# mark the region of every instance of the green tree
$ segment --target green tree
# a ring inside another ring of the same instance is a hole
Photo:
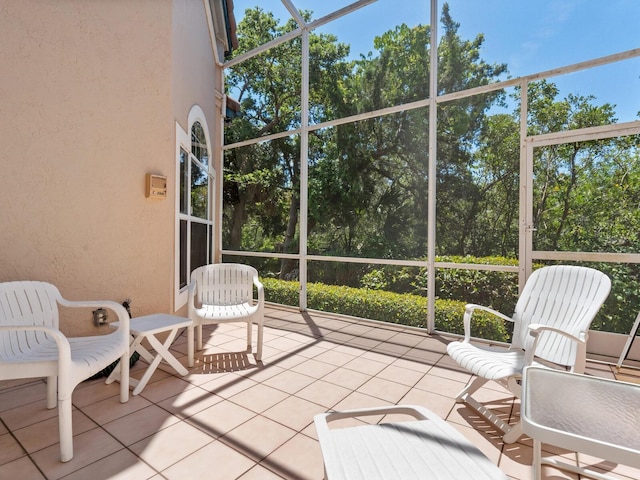
[[[473,222],[479,213],[482,190],[474,180],[474,156],[486,119],[486,113],[494,104],[502,102],[504,92],[498,91],[446,103],[438,109],[437,217],[436,221],[437,237],[437,250],[439,254],[460,255],[466,254],[473,238]],[[506,64],[489,64],[481,59],[480,52],[485,37],[480,33],[472,40],[464,40],[458,35],[459,23],[454,22],[450,15],[448,5],[444,4],[441,18],[444,32],[439,48],[439,94],[450,93],[489,84],[496,81],[507,69]]]
[[[600,200],[589,197],[588,192],[593,191],[595,179],[602,178],[602,172],[607,172],[609,180],[616,174],[611,167],[620,164],[612,160],[626,150],[627,140],[608,139],[596,141],[568,143],[539,148],[534,151],[534,225],[537,230],[534,240],[536,250],[566,250],[585,249],[589,252],[595,248],[595,243],[588,246],[569,233],[581,225],[585,227],[585,220],[592,225],[611,208],[601,202],[605,193],[601,191]],[[529,84],[529,106],[528,131],[530,135],[586,128],[615,123],[614,108],[608,104],[596,107],[594,97],[568,94],[566,98],[558,100],[558,88],[547,80]],[[594,201],[603,211],[597,215],[588,205]],[[587,217],[582,214],[588,207],[593,214]]]
[[[464,238],[463,253],[482,256],[487,255],[498,255],[506,257],[517,258],[518,252],[518,231],[519,211],[517,207],[519,201],[520,143],[518,118],[508,114],[495,114],[486,116],[478,142],[478,147],[473,156],[473,181],[477,189],[466,218],[467,233]]]
[[[428,109],[422,107],[311,132],[309,143],[309,251],[313,253],[384,258],[419,258],[425,255],[427,239]],[[439,254],[517,256],[518,244],[520,146],[519,139],[519,109],[512,114],[488,115],[491,107],[503,101],[504,92],[499,91],[440,104],[438,112],[437,214],[437,250]],[[592,249],[604,241],[584,232],[598,232],[612,222],[619,242],[636,245],[630,234],[637,219],[623,208],[635,211],[626,199],[619,209],[603,208],[598,212],[597,192],[606,187],[600,181],[620,177],[629,182],[634,176],[627,170],[636,157],[619,139],[602,142],[580,143],[535,149],[535,197],[536,249]],[[375,39],[374,52],[353,62],[346,61],[349,48],[332,35],[310,34],[310,122],[314,123],[426,99],[429,91],[430,27],[400,25]],[[297,134],[227,151],[225,158],[225,245],[234,249],[246,248],[292,252],[298,251],[300,159],[300,139]],[[299,37],[234,67],[227,77],[228,88],[238,94],[244,114],[226,128],[226,143],[294,129],[300,122],[300,89],[301,47]],[[441,19],[443,35],[439,47],[439,93],[450,93],[492,83],[507,71],[505,64],[489,64],[480,58],[483,34],[467,41],[459,36],[459,24],[454,22],[445,3]],[[545,80],[529,84],[529,134],[540,134],[615,122],[612,105],[595,106],[595,98],[570,95],[561,100],[556,85]],[[281,25],[272,15],[257,8],[248,11],[239,26],[240,54],[297,28],[293,20]],[[283,275],[295,266],[284,263],[280,268]],[[358,270],[349,267],[349,276]]]
[[[298,221],[299,203],[300,135],[292,135],[256,145],[228,150],[225,155],[224,209],[225,229],[224,243],[231,249],[249,248],[267,249],[273,248],[285,251],[298,251],[295,234]],[[242,116],[233,120],[225,130],[225,144],[295,129],[300,126],[301,58],[301,40],[297,38],[269,50],[232,68],[226,78],[227,89],[240,100]],[[315,107],[311,109],[312,122],[321,121],[330,109],[332,99],[339,98],[340,76],[349,72],[348,62],[344,60],[348,54],[348,47],[337,42],[334,36],[311,34],[310,39],[310,76],[320,86],[312,89],[311,102]],[[298,27],[291,19],[283,25],[271,14],[257,7],[246,11],[238,27],[239,47],[234,54],[243,54]],[[243,231],[248,225],[254,230],[263,229],[256,235],[246,236]],[[283,275],[292,267],[284,265],[281,271]],[[310,12],[301,12],[306,19],[310,20]],[[255,239],[247,245],[242,240]]]
[[[310,138],[309,230],[311,250],[319,253],[390,258],[418,258],[426,252],[428,144],[428,113],[426,108],[409,110],[314,132]],[[401,25],[374,39],[375,53],[352,63],[345,61],[349,48],[330,35],[310,35],[311,123],[425,99],[429,91],[430,27]],[[260,223],[264,230],[250,236],[259,245],[280,245],[284,251],[294,251],[299,204],[299,137],[291,136],[227,152],[225,166],[225,243],[236,250],[247,237],[241,233],[249,224],[254,231]],[[296,38],[235,67],[227,76],[227,84],[232,92],[237,92],[244,114],[227,128],[226,143],[299,127],[300,41]],[[501,92],[450,104],[442,112],[442,126],[439,132],[439,201],[444,209],[462,212],[466,204],[459,193],[471,191],[474,186],[470,173],[472,144],[478,135],[484,114]],[[458,36],[459,25],[453,21],[445,4],[442,17],[445,32],[439,50],[441,61],[441,91],[452,91],[487,84],[505,71],[505,65],[489,65],[479,58],[483,38],[480,34],[474,41],[465,41]],[[239,26],[240,54],[296,28],[292,20],[281,26],[273,16],[257,8],[248,11]],[[465,224],[442,220],[443,241],[459,240]],[[281,275],[292,267],[283,265]]]
[[[331,225],[336,233],[328,249],[348,255],[374,256],[385,258],[418,258],[426,254],[427,228],[428,139],[428,109],[409,110],[361,121],[339,128],[335,134],[334,151],[317,165],[317,198],[332,198],[332,209],[317,206],[324,225]],[[439,216],[438,230],[441,251],[463,252],[470,206],[476,189],[472,174],[472,156],[487,110],[504,94],[497,92],[448,104],[439,111],[438,152],[438,208],[447,214]],[[421,25],[411,28],[406,25],[400,25],[373,40],[375,51],[357,62],[349,85],[351,112],[361,113],[429,98],[430,27]],[[479,54],[484,39],[481,34],[472,41],[463,40],[458,34],[459,24],[452,21],[445,3],[441,19],[444,33],[439,46],[439,88],[442,93],[485,85],[496,80],[507,68],[503,65],[491,65],[483,61]]]
[[[601,231],[607,225],[617,225],[616,219],[629,219],[629,210],[624,206],[633,196],[626,196],[615,202],[611,196],[622,191],[605,183],[619,177],[632,182],[629,172],[637,158],[637,149],[630,149],[635,139],[605,139],[597,142],[579,142],[536,148],[534,152],[534,203],[535,249],[577,251],[614,251],[598,245],[607,242]],[[478,194],[473,207],[477,213],[470,224],[470,233],[465,244],[465,253],[476,255],[492,254],[517,256],[520,152],[519,133],[519,104],[511,115],[503,114],[491,115],[486,118],[474,157],[474,178]],[[610,124],[615,122],[614,107],[608,104],[597,106],[593,97],[569,94],[560,100],[557,85],[547,81],[540,81],[529,84],[528,133],[534,135]],[[513,98],[519,102],[517,90]],[[607,238],[617,238],[620,242],[618,234]]]

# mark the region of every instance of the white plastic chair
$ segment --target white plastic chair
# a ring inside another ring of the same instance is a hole
[[[55,408],[57,402],[58,410],[61,459],[65,463],[73,458],[72,408],[72,392],[78,384],[104,369],[119,359],[122,365],[121,374],[120,400],[124,403],[129,399],[129,316],[123,306],[115,302],[105,301],[70,301],[63,299],[56,286],[43,282],[18,281],[0,283],[0,380],[11,379],[47,377],[47,408]],[[107,308],[116,313],[120,326],[115,332],[103,335],[68,338],[59,330],[59,307]]]
[[[242,322],[247,324],[247,351],[252,352],[252,323],[257,324],[258,328],[257,349],[255,357],[257,361],[261,361],[263,344],[264,288],[258,277],[257,269],[247,265],[227,263],[204,265],[191,272],[191,282],[189,287],[188,316],[193,322],[197,337],[196,342],[196,350],[202,350],[202,325],[211,324]],[[257,291],[257,301],[254,297],[254,285]],[[193,366],[193,359],[189,357],[189,366]]]
[[[605,475],[591,467],[569,463],[562,458],[543,458],[540,444],[544,443],[618,464],[627,465],[640,470],[640,385],[537,367],[526,367],[524,372],[521,416],[524,433],[533,439],[533,480],[541,480],[542,464],[588,477],[613,480],[613,477]]]
[[[594,269],[576,266],[549,266],[534,271],[526,283],[517,303],[513,316],[509,317],[489,308],[471,304],[467,305],[464,316],[464,340],[450,343],[447,348],[448,355],[461,366],[477,376],[455,399],[467,404],[504,432],[504,443],[514,443],[522,434],[521,422],[510,426],[490,410],[473,398],[472,394],[490,380],[496,381],[517,397],[521,397],[521,378],[524,367],[533,364],[535,358],[536,362],[564,367],[573,372],[583,373],[586,362],[586,345],[589,327],[594,317],[608,296],[611,285],[610,279],[603,273]],[[482,310],[514,323],[513,339],[509,348],[470,343],[472,314],[477,310]]]
[[[508,480],[507,476],[459,432],[452,426],[424,407],[413,405],[392,405],[388,406],[315,414],[314,420],[325,468],[325,480],[460,480],[464,479],[485,480]],[[354,420],[350,420],[348,426],[331,428],[328,423],[346,419],[363,419],[353,427]],[[384,422],[368,424],[364,417],[385,415]]]

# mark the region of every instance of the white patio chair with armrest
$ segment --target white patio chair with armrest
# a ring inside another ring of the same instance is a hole
[[[263,344],[264,290],[256,269],[248,265],[227,263],[203,265],[195,269],[191,274],[191,282],[189,287],[188,316],[193,322],[196,333],[196,346],[198,350],[202,350],[202,326],[206,324],[214,324],[240,322],[247,323],[247,351],[252,352],[252,323],[257,324],[258,330],[257,347],[255,357],[257,361],[261,361]],[[257,299],[254,299],[254,285],[257,291]],[[193,359],[190,355],[189,366],[193,366]]]
[[[534,271],[528,280],[517,302],[513,316],[509,317],[489,308],[471,304],[467,305],[464,316],[464,326],[465,336],[463,340],[450,343],[447,347],[448,355],[461,366],[477,377],[457,396],[456,400],[467,404],[504,432],[504,443],[514,443],[522,434],[521,422],[511,426],[473,398],[472,394],[490,380],[505,386],[517,398],[521,397],[521,376],[525,366],[540,362],[546,365],[563,367],[577,373],[584,372],[586,360],[586,343],[590,324],[609,294],[611,281],[604,273],[587,267],[558,265],[546,267]],[[479,345],[471,343],[471,326],[472,314],[477,310],[486,311],[504,320],[514,322],[513,340],[509,347]]]
[[[325,480],[507,480],[507,476],[480,451],[452,426],[424,407],[415,405],[391,405],[387,406],[316,414],[314,420],[325,468]],[[361,418],[363,423],[356,426],[329,428],[329,422]],[[364,423],[364,418],[384,415],[384,422],[373,424]]]
[[[544,443],[618,464],[627,465],[640,470],[640,385],[532,366],[524,369],[521,415],[524,433],[533,438],[533,480],[541,480],[542,465],[549,465],[555,468],[579,474],[581,479],[585,476],[603,480],[613,480],[612,477],[583,464],[568,463],[564,458],[542,457],[541,443]],[[622,475],[634,476],[624,471]],[[602,465],[603,470],[609,466]]]
[[[99,372],[119,359],[122,365],[120,399],[124,403],[129,399],[129,316],[122,305],[109,301],[66,301],[55,286],[43,282],[18,281],[0,283],[0,380],[47,377],[47,408],[58,408],[61,461],[66,462],[73,458],[72,408],[72,392],[79,383]],[[115,332],[104,335],[68,338],[59,330],[59,307],[107,308],[116,313],[120,326]]]

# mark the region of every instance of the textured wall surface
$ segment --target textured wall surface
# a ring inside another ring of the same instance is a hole
[[[199,105],[205,114],[207,122],[211,130],[212,141],[220,135],[213,133],[217,112],[215,107],[216,91],[222,91],[221,81],[222,77],[220,68],[216,68],[214,55],[212,48],[208,23],[204,15],[202,2],[190,0],[174,0],[173,5],[172,69],[173,105],[176,120],[186,132],[188,128],[187,119],[190,111],[194,104]]]
[[[175,7],[170,0],[102,1],[64,0],[53,2],[0,0],[0,130],[3,141],[0,159],[0,282],[17,279],[45,280],[56,284],[66,299],[108,299],[120,302],[131,297],[133,315],[172,311],[174,282],[175,185],[175,121],[172,80],[172,49]],[[168,199],[158,200],[145,198],[145,176],[148,172],[168,176]],[[89,312],[72,316],[65,326],[66,331],[94,333]],[[197,91],[191,99],[188,93],[181,93],[181,103],[198,103]],[[200,54],[212,60],[210,41],[203,43]],[[190,2],[203,12],[202,2]],[[180,88],[188,91],[188,82]]]
[[[174,117],[179,127],[189,139],[190,134],[189,115],[196,109],[204,115],[203,125],[209,129],[209,144],[211,163],[217,171],[221,171],[219,149],[221,142],[221,110],[222,72],[221,67],[216,65],[207,18],[203,13],[203,2],[188,0],[174,0],[172,21],[173,25],[172,50],[172,94]],[[177,295],[175,308],[182,314],[186,314],[186,290]],[[218,194],[215,195],[214,207],[220,205],[222,186],[222,175],[216,175],[220,181]]]

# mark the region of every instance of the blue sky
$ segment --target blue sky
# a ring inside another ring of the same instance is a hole
[[[485,36],[481,55],[484,60],[493,63],[507,63],[510,77],[536,73],[640,47],[640,0],[496,0],[448,0],[452,19],[460,24],[459,33],[463,38],[472,39],[481,33]],[[410,26],[430,23],[428,0],[379,0],[374,3],[321,28],[319,32],[335,34],[341,42],[350,44],[353,58],[373,50],[373,38],[403,22]],[[596,96],[596,104],[608,103],[616,104],[616,113],[620,121],[638,120],[637,113],[640,109],[640,57],[620,63],[550,79],[560,87],[562,97],[569,93]],[[314,19],[350,4],[352,0],[291,0],[297,8],[314,11]],[[263,9],[271,11],[284,22],[288,15],[280,0],[234,0],[236,16],[239,22],[246,8],[258,5]]]

